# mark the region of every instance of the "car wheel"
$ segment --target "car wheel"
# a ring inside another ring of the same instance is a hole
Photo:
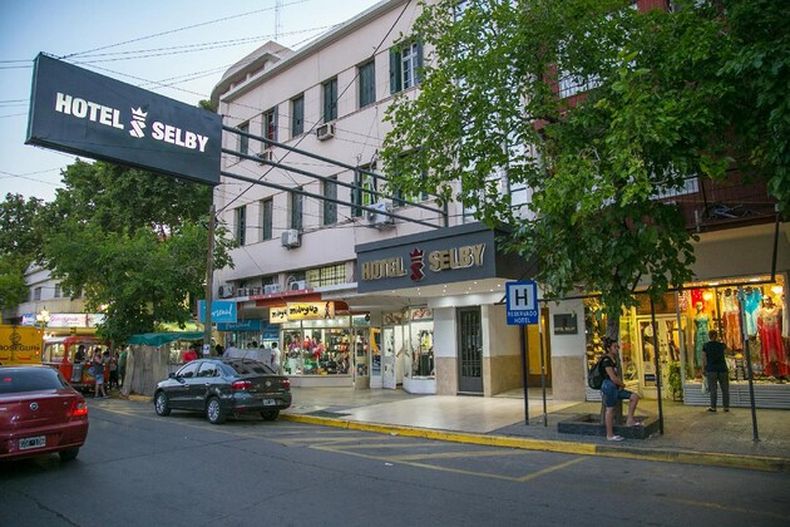
[[[167,395],[162,391],[158,391],[155,397],[155,410],[158,416],[168,416],[171,412]]]
[[[61,461],[66,462],[74,460],[78,455],[79,451],[79,447],[74,447],[76,448],[71,448],[63,450],[58,453],[60,457]]]
[[[265,410],[261,412],[261,415],[265,421],[272,421],[276,420],[279,415],[279,410],[275,409],[273,410]]]
[[[211,397],[208,401],[206,407],[206,414],[208,421],[212,424],[221,424],[226,420],[226,415],[222,411],[220,402],[217,397]]]

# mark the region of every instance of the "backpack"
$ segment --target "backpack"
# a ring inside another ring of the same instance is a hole
[[[593,389],[597,390],[601,389],[602,384],[606,377],[604,373],[602,372],[600,367],[603,357],[601,357],[589,371],[587,376],[588,382],[588,386]]]

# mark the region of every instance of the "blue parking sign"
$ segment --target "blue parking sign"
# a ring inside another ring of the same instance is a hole
[[[506,282],[506,313],[508,325],[529,325],[538,323],[539,315],[537,296],[537,284],[533,281]]]

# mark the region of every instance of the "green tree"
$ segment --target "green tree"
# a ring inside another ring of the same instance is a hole
[[[509,241],[511,249],[540,262],[536,277],[548,298],[558,298],[578,289],[600,292],[610,314],[617,315],[621,306],[633,303],[632,294],[639,283],[647,280],[650,294],[658,297],[668,286],[688,281],[693,260],[691,238],[677,209],[654,199],[657,194],[681,187],[689,176],[721,178],[733,163],[747,173],[767,178],[776,196],[787,207],[787,36],[779,7],[768,1],[727,0],[681,3],[682,10],[639,13],[625,0],[480,0],[463,4],[452,0],[426,5],[414,28],[432,50],[418,95],[398,97],[386,115],[395,128],[387,137],[383,155],[397,186],[407,192],[438,191],[445,200],[459,199],[490,226],[509,225],[516,231]],[[491,175],[504,173],[509,184],[526,184],[534,191],[525,220],[513,213],[508,195]],[[583,85],[586,93],[572,103],[557,97],[557,82],[570,79]],[[754,66],[756,49],[770,55],[771,73],[761,72]],[[760,32],[748,30],[759,7],[768,10],[759,17]]]
[[[184,323],[191,319],[193,300],[202,296],[205,282],[207,239],[207,214],[212,194],[210,187],[101,162],[90,164],[78,160],[64,172],[65,188],[58,191],[56,199],[48,209],[46,222],[48,227],[44,245],[46,260],[55,277],[60,278],[65,291],[85,291],[87,308],[104,311],[107,318],[98,330],[104,337],[123,342],[130,334],[153,331],[159,322]],[[219,230],[214,264],[220,267],[231,264],[228,255],[229,244]]]
[[[28,289],[24,278],[25,270],[29,264],[40,259],[42,234],[40,218],[44,207],[43,201],[32,197],[26,200],[22,195],[8,193],[0,206],[0,310],[12,309],[26,300]]]

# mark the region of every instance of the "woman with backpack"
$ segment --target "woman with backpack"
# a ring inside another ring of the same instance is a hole
[[[620,404],[620,400],[629,400],[629,407],[625,426],[635,426],[639,424],[634,420],[634,415],[639,399],[638,395],[625,389],[625,385],[620,376],[617,357],[619,343],[615,340],[605,337],[603,341],[605,353],[598,365],[599,373],[603,378],[600,389],[605,407],[605,421],[607,441],[622,441],[624,437],[614,434],[614,412],[616,405]]]

